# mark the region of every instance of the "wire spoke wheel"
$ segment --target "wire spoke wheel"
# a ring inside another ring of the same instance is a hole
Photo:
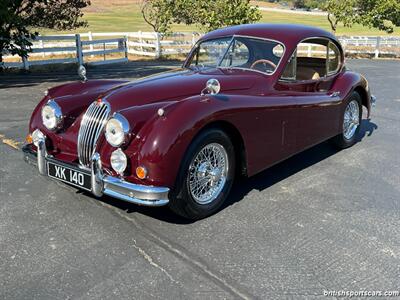
[[[229,163],[227,151],[225,149],[220,143],[212,143],[203,147],[196,155],[193,159],[189,167],[188,185],[192,198],[199,204],[208,204],[215,200],[220,194],[226,184],[229,167]]]
[[[352,139],[359,125],[360,113],[359,105],[357,101],[356,100],[352,100],[347,106],[344,113],[343,130],[343,134],[344,138],[348,140]]]

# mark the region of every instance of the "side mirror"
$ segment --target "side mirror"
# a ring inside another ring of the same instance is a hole
[[[209,94],[214,95],[219,93],[221,88],[220,82],[216,79],[209,79],[206,84],[206,87],[201,91],[201,95]]]
[[[82,64],[81,66],[79,66],[78,70],[78,74],[82,81],[85,82],[87,81],[86,72],[87,74],[86,69]]]

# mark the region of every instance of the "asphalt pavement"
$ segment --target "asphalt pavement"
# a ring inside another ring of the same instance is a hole
[[[72,72],[0,76],[0,299],[7,299],[243,299],[332,299],[324,295],[324,291],[343,290],[392,291],[400,288],[400,62],[385,60],[348,60],[348,66],[366,76],[378,101],[370,120],[363,120],[358,144],[340,152],[325,143],[312,148],[249,179],[243,179],[235,183],[233,191],[222,211],[204,220],[192,222],[177,217],[166,208],[146,208],[105,197],[99,200],[72,187],[39,176],[37,170],[23,161],[20,147],[25,137],[31,112],[47,88],[77,78]],[[124,65],[100,67],[87,70],[90,78],[135,78],[175,67],[177,62],[158,63],[135,62]]]

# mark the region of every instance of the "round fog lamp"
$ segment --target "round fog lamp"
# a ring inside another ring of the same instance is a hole
[[[44,134],[38,129],[36,129],[32,134],[32,141],[35,146],[38,147],[39,140],[44,140],[45,138]]]
[[[127,158],[123,151],[120,149],[118,149],[112,152],[110,160],[112,168],[119,174],[122,175],[125,170],[127,166]]]

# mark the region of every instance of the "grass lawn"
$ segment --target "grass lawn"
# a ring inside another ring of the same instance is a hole
[[[92,0],[92,6],[86,9],[84,18],[88,21],[89,27],[76,29],[74,32],[122,32],[145,31],[151,31],[151,27],[144,22],[140,12],[140,5],[135,0],[124,0],[120,1],[114,0]],[[325,16],[317,16],[274,12],[262,11],[263,16],[260,22],[271,23],[286,23],[303,24],[315,26],[330,30],[329,23]],[[356,25],[351,28],[346,28],[340,25],[337,31],[337,35],[386,35],[386,33],[375,29],[371,29],[360,25]],[[202,31],[194,26],[178,25],[173,26],[173,31]],[[56,34],[61,33],[49,30],[42,30],[41,34]],[[396,28],[394,35],[400,35],[400,28]],[[262,2],[263,6],[265,6],[265,2]],[[252,2],[257,3],[257,1]]]

